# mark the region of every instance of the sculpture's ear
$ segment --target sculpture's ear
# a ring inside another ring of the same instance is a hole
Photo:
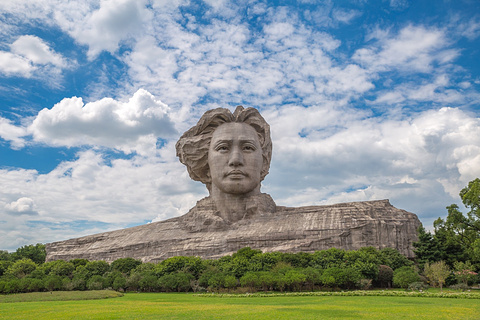
[[[269,171],[269,164],[268,159],[264,156],[263,155],[262,160],[263,160],[261,174],[262,180],[268,175]]]

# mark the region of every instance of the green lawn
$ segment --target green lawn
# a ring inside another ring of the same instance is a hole
[[[314,296],[244,297],[202,297],[191,294],[139,293],[128,293],[121,297],[110,299],[74,301],[45,301],[0,303],[0,319],[141,319],[276,319],[399,319],[479,319],[480,311],[480,301],[476,299],[458,299],[436,298],[363,296],[354,297],[344,296]]]

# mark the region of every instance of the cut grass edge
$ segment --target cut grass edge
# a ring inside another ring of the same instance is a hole
[[[95,290],[91,291],[61,291],[43,292],[21,293],[16,294],[0,295],[0,303],[28,302],[47,301],[61,301],[84,300],[91,300],[102,299],[115,298],[123,296],[123,293],[118,292],[113,290]]]

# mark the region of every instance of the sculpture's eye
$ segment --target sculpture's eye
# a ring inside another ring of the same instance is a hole
[[[230,149],[229,148],[227,145],[223,144],[220,144],[222,145],[217,146],[215,150],[221,152],[226,152]]]
[[[247,144],[243,146],[243,150],[246,151],[252,152],[256,150],[256,147],[255,146],[250,144]]]

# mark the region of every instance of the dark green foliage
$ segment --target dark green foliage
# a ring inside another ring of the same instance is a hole
[[[87,288],[90,290],[100,290],[104,288],[105,287],[104,282],[105,281],[103,277],[99,275],[93,275],[87,282]]]
[[[138,266],[142,264],[141,260],[137,260],[132,258],[121,258],[112,262],[111,267],[112,270],[116,270],[119,271],[124,274],[129,274],[131,270],[133,270]]]
[[[2,265],[7,267],[0,279],[0,292],[25,292],[47,290],[88,290],[108,288],[124,291],[156,292],[160,291],[175,292],[201,291],[205,290],[224,291],[244,287],[249,290],[278,291],[311,291],[323,288],[343,289],[368,288],[373,283],[378,286],[389,287],[393,281],[397,286],[407,288],[408,284],[419,280],[419,276],[411,267],[412,263],[393,249],[387,248],[380,250],[370,247],[348,251],[333,248],[313,253],[283,253],[277,252],[265,253],[249,248],[245,248],[230,256],[226,256],[216,260],[203,260],[198,257],[173,257],[158,263],[145,263],[129,258],[118,259],[110,265],[103,261],[89,261],[78,259],[67,262],[61,260],[45,263],[38,267],[32,260],[4,261]],[[397,267],[395,274],[392,267]]]
[[[85,266],[86,270],[91,274],[89,275],[96,276],[94,275],[102,276],[107,272],[110,270],[110,266],[107,262],[103,261],[89,261]]]
[[[394,272],[392,268],[386,265],[379,265],[378,268],[379,272],[378,270],[377,282],[378,286],[385,288],[390,288],[392,284]]]
[[[63,286],[62,278],[60,276],[56,275],[47,275],[49,276],[45,277],[44,282],[45,288],[49,291],[54,291],[61,290]]]
[[[440,259],[445,261],[452,268],[455,261],[460,261],[464,262],[469,260],[474,263],[480,265],[480,179],[476,178],[468,183],[468,186],[462,189],[459,194],[462,201],[465,206],[469,211],[465,214],[460,211],[458,205],[454,204],[447,207],[448,214],[445,220],[438,218],[434,223],[435,233],[434,238],[436,239],[438,248],[440,252]]]
[[[400,253],[399,251],[392,248],[384,248],[378,251],[380,263],[383,265],[389,266],[390,267],[394,270],[404,266],[412,266],[413,262]]]
[[[4,260],[0,260],[0,276],[2,276],[6,273],[7,269],[14,263],[12,261]]]
[[[18,248],[15,252],[11,254],[11,260],[29,259],[33,261],[38,265],[43,264],[45,261],[46,256],[45,245],[39,243],[35,245],[28,245]]]
[[[20,259],[22,260],[15,261],[12,265],[8,267],[6,273],[9,274],[13,275],[18,278],[22,278],[28,275],[34,271],[35,269],[36,271],[37,265],[30,259]]]
[[[437,237],[426,231],[423,226],[420,226],[418,230],[418,236],[419,240],[413,244],[414,247],[415,259],[422,269],[425,263],[429,262],[433,262],[440,261],[443,255],[441,250],[441,246],[439,242]]]
[[[191,282],[195,278],[189,273],[180,272],[176,273],[166,274],[158,279],[158,284],[163,291],[170,292],[175,292],[173,291],[182,292],[187,292],[191,290]]]
[[[415,282],[419,282],[420,278],[420,277],[416,271],[411,267],[409,267],[405,266],[395,270],[394,272],[393,281],[394,285],[402,288],[407,289],[410,284]]]
[[[73,263],[64,261],[62,260],[58,260],[56,261],[49,262],[47,263],[52,265],[51,266],[49,274],[52,274],[64,277],[65,276],[72,278],[75,267]]]
[[[73,259],[69,261],[74,264],[75,269],[79,266],[85,266],[89,261],[86,259]]]
[[[318,268],[322,269],[326,269],[330,267],[338,266],[342,266],[346,263],[344,258],[346,251],[342,249],[332,248],[327,250],[317,251],[313,253],[312,260],[312,266]]]
[[[159,288],[158,279],[154,273],[154,272],[150,271],[149,272],[145,272],[141,274],[141,278],[138,282],[139,290],[143,292],[153,292],[158,291]]]
[[[112,288],[117,291],[125,291],[127,287],[127,283],[126,279],[122,274],[121,276],[117,276],[114,280],[112,284]]]
[[[169,258],[163,261],[155,266],[155,271],[156,275],[160,277],[167,274],[172,273],[183,271],[192,274],[197,280],[206,267],[201,258],[195,257],[177,256],[179,257],[175,257]]]

